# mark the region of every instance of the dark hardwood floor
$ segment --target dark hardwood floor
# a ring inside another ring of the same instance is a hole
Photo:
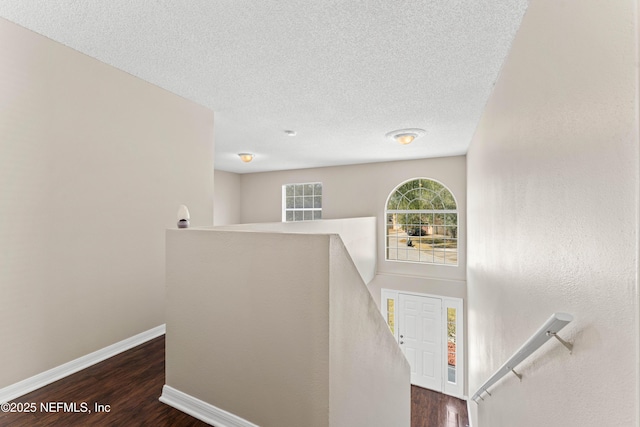
[[[469,423],[467,410],[466,401],[450,396],[411,385],[411,427],[468,427]]]
[[[164,361],[165,338],[162,336],[104,361],[17,399],[13,402],[29,403],[33,402],[38,406],[36,413],[0,413],[0,426],[27,426],[31,427],[50,426],[160,426],[206,426],[208,425],[171,407],[162,403],[158,399],[165,381]],[[91,412],[63,412],[42,412],[39,404],[49,402],[76,402],[80,411],[82,402],[86,402]],[[95,413],[95,403],[109,405],[109,412]]]
[[[133,426],[176,427],[206,426],[208,425],[167,405],[158,400],[165,382],[164,367],[164,352],[165,340],[162,336],[19,398],[9,403],[17,409],[24,409],[25,404],[36,404],[35,412],[9,413],[0,411],[0,427],[86,426]],[[465,402],[451,397],[417,387],[411,386],[412,406],[411,427],[466,427],[468,422]],[[102,405],[103,412],[96,412],[96,405]],[[49,412],[44,411],[40,404],[48,405]]]

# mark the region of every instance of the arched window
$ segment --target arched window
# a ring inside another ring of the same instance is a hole
[[[449,189],[439,182],[425,178],[414,178],[399,185],[389,196],[386,206],[386,259],[393,261],[416,262],[433,264],[458,265],[458,219],[457,204],[453,195]]]

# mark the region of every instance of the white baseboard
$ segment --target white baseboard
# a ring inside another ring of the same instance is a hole
[[[215,427],[260,427],[255,424],[203,401],[184,393],[165,384],[163,390],[160,401]]]
[[[8,402],[26,394],[91,366],[164,334],[166,330],[166,326],[164,324],[151,329],[71,361],[31,377],[19,382],[0,389],[0,403]]]

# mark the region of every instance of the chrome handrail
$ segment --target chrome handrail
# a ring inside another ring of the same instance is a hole
[[[471,398],[477,403],[478,397],[483,401],[482,394],[486,393],[491,396],[487,389],[508,373],[513,373],[522,381],[522,375],[517,373],[514,369],[524,360],[528,357],[551,338],[555,338],[560,342],[571,352],[573,348],[572,344],[565,341],[556,334],[573,320],[573,316],[567,313],[557,312],[552,315],[510,358],[484,383],[478,389]]]

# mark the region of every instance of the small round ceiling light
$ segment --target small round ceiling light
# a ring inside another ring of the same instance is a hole
[[[238,155],[243,162],[248,163],[252,161],[254,157],[254,154],[248,153],[239,153]]]
[[[414,141],[417,138],[425,134],[425,130],[421,129],[413,128],[409,128],[407,129],[402,129],[393,131],[386,134],[385,136],[390,139],[398,143],[403,145],[407,145]]]
[[[285,130],[284,133],[288,136],[296,136],[296,131],[292,130]]]

